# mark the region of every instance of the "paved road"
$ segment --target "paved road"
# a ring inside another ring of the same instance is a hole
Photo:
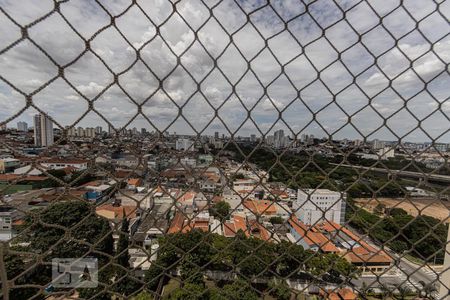
[[[372,275],[363,276],[351,282],[357,287],[361,288],[364,282],[366,287],[373,288],[375,291],[380,292],[382,287],[387,287],[390,291],[394,291],[397,286],[405,287],[412,291],[420,292],[424,290],[423,283],[427,285],[430,284],[434,285],[437,291],[439,287],[439,282],[437,279],[438,274],[433,270],[427,267],[421,267],[413,264],[405,259],[399,259],[398,255],[388,252],[391,256],[398,259],[397,268],[392,268],[393,272],[388,272],[391,274],[386,274],[379,277]],[[437,295],[436,292],[432,294],[436,299]]]
[[[423,291],[423,285],[419,282],[423,281],[426,285],[426,283],[435,283],[436,277],[432,278],[431,272],[428,278],[423,274],[417,275],[417,272],[409,277],[402,271],[398,271],[394,274],[388,274],[380,276],[379,277],[370,275],[360,277],[359,279],[352,281],[357,287],[362,287],[363,281],[367,287],[378,288],[383,286],[387,287],[391,290],[394,290],[398,286],[406,287],[413,291]]]
[[[423,282],[427,285],[434,284],[438,291],[439,286],[438,275],[435,271],[428,267],[414,264],[405,258],[401,257],[387,247],[383,248],[396,262],[396,268],[392,268],[392,272],[387,272],[390,274],[383,275],[378,277],[373,275],[360,277],[358,280],[353,280],[352,283],[357,287],[362,287],[363,281],[367,287],[378,288],[384,286],[388,287],[390,290],[394,290],[396,286],[401,286],[409,288],[410,290],[423,291]],[[365,237],[365,241],[372,246],[379,248],[377,243]],[[357,231],[350,227],[353,232],[357,232]],[[363,238],[359,235],[360,238]]]

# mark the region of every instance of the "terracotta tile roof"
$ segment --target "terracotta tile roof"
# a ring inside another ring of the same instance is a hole
[[[274,215],[277,213],[277,209],[274,202],[273,201],[265,200],[248,200],[244,201],[244,207],[251,211],[253,214],[258,215]]]
[[[213,183],[217,183],[219,182],[221,177],[214,172],[205,172],[204,174],[209,180],[215,182]]]
[[[234,224],[236,231],[242,230],[248,237],[249,235],[249,233],[247,229],[246,221],[245,217],[240,216],[236,215],[234,215],[233,218]]]
[[[212,198],[212,202],[215,203],[223,201],[223,197],[221,196],[216,196],[218,195],[215,196]]]
[[[117,219],[123,219],[124,217],[124,213],[127,218],[135,218],[136,216],[136,207],[134,206],[114,206],[110,204],[104,204],[97,207],[96,208],[96,212],[105,211],[109,211],[114,213],[114,218]]]
[[[25,176],[17,174],[0,174],[0,181],[12,181],[16,180],[21,181],[43,181],[49,178],[45,176]]]
[[[292,227],[300,236],[304,241],[312,247],[318,247],[324,252],[331,252],[335,253],[340,251],[326,236],[319,232],[315,232],[311,229],[310,229],[303,223],[298,220],[294,217],[289,218],[289,223]]]
[[[203,230],[201,231],[208,232],[209,230],[209,220],[199,219],[194,219],[194,221],[193,228]]]
[[[70,195],[79,196],[84,196],[86,193],[85,189],[84,191],[82,190],[70,190],[69,193]]]
[[[255,220],[251,222],[250,227],[251,234],[256,236],[263,240],[268,241],[270,240],[270,234],[264,226]],[[255,234],[255,229],[257,232],[257,234]]]
[[[339,236],[346,236],[354,242],[355,246],[348,250],[346,256],[349,261],[353,263],[390,263],[394,260],[384,251],[380,249],[374,247],[370,245],[351,231],[345,227],[330,221],[326,221],[315,226],[319,230],[324,230],[332,234]]]
[[[272,194],[279,197],[280,198],[289,198],[289,194],[286,192],[281,190],[275,189],[273,189],[269,192]]]
[[[114,177],[119,178],[125,178],[129,176],[133,173],[132,171],[120,170],[116,170],[114,174]]]
[[[131,178],[128,180],[128,184],[130,185],[134,185],[136,186],[140,184],[141,180],[142,179],[136,178]]]
[[[177,200],[179,202],[193,202],[194,199],[197,193],[193,192],[187,192],[178,197]]]
[[[177,212],[171,222],[170,226],[168,230],[168,233],[176,233],[180,232],[182,233],[186,233],[192,230],[193,229],[198,229],[208,233],[209,229],[209,221],[208,219],[198,218],[193,219],[190,223],[187,219],[181,212]]]
[[[183,226],[185,221],[185,217],[182,213],[178,212],[177,212],[171,222],[168,231],[168,233],[170,233],[185,232]]]
[[[320,295],[326,299],[333,300],[357,300],[357,296],[352,290],[345,288],[344,289],[340,289],[336,291],[332,291],[320,290]]]
[[[101,180],[93,180],[95,181],[91,181],[86,183],[80,186],[99,186],[103,183],[102,182]]]
[[[361,264],[371,264],[376,263],[391,264],[393,260],[389,255],[381,249],[377,250],[373,248],[370,250],[362,246],[358,247],[354,247],[347,253],[345,257],[352,263]]]
[[[234,237],[237,231],[235,225],[235,223],[230,221],[225,221],[227,222],[223,223],[223,232],[225,237]]]
[[[17,219],[19,220],[14,220],[12,224],[12,225],[16,226],[25,225],[25,220],[23,219]]]

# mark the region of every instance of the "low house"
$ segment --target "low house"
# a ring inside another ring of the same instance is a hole
[[[255,189],[258,183],[259,182],[253,179],[238,179],[233,182],[233,190],[238,191],[236,192],[245,191],[250,192]]]
[[[137,214],[137,208],[134,206],[123,206],[108,204],[104,204],[99,206],[96,208],[96,214],[109,220],[116,221],[121,220],[124,218],[136,218]]]
[[[313,231],[313,230],[294,217],[289,218],[288,224],[290,231],[290,236],[291,242],[301,245],[306,249],[310,249],[316,251],[321,251],[327,253],[338,253],[339,249],[324,235],[322,233]]]
[[[177,212],[174,216],[172,220],[169,228],[167,233],[186,233],[194,229],[198,229],[208,233],[210,224],[209,218],[198,216],[192,219],[187,218],[187,216],[180,212]]]
[[[27,166],[20,167],[14,170],[14,174],[19,175],[38,176],[43,174],[43,173],[40,169],[46,170],[47,169],[41,166],[39,170],[38,168],[31,166],[33,165],[25,165]]]
[[[276,234],[269,232],[265,226],[255,219],[250,219],[242,215],[236,214],[232,216],[231,220],[226,220],[223,224],[222,234],[226,237],[234,237],[240,229],[247,237],[252,236],[261,239],[265,241],[274,241],[278,242],[280,240]]]
[[[14,170],[20,166],[20,161],[19,159],[11,158],[2,158],[4,159],[0,159],[0,173],[5,173],[14,171]]]
[[[393,260],[385,251],[370,245],[351,231],[345,227],[333,222],[327,221],[316,225],[313,229],[314,231],[322,233],[336,245],[347,260],[356,266],[365,274],[380,274],[388,271],[391,267]]]
[[[129,178],[127,182],[127,189],[134,190],[136,190],[138,186],[141,186],[142,184],[142,179],[138,178]]]
[[[286,203],[276,202],[268,200],[246,200],[243,205],[246,210],[247,214],[250,215],[261,217],[266,220],[268,220],[272,217],[280,217],[286,220],[290,217],[291,213],[289,208]]]
[[[44,176],[30,176],[26,175],[8,174],[0,174],[0,183],[18,182],[29,181],[37,182],[44,181],[48,179],[48,177]]]
[[[81,188],[81,190],[85,191],[84,198],[91,201],[97,202],[97,203],[104,199],[104,197],[108,196],[108,191],[110,191],[111,187],[111,185],[107,184],[103,184],[100,182],[90,182],[86,184],[84,184]]]
[[[216,182],[213,181],[209,179],[205,179],[200,182],[200,189],[204,192],[213,193],[215,191],[216,187]]]
[[[77,170],[84,170],[88,168],[88,166],[89,160],[77,159],[55,158],[51,158],[49,159],[43,160],[43,161],[39,163],[44,167],[48,169],[53,169],[55,170],[64,169],[68,167],[72,167],[76,169]]]
[[[164,205],[156,204],[152,209],[136,220],[131,227],[132,227],[133,240],[139,245],[146,248],[147,250],[153,246],[157,241],[159,237],[164,236],[168,229],[169,225],[165,215],[168,209],[170,209],[168,205]]]

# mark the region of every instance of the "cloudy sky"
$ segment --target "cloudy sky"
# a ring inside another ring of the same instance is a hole
[[[258,135],[282,128],[290,135],[306,133],[322,136],[395,140],[400,137],[408,141],[438,141],[449,142],[450,88],[449,62],[450,58],[450,1],[413,0],[393,1],[320,0],[316,1],[279,0],[267,2],[260,0],[182,0],[173,4],[168,0],[136,1],[138,5],[132,5],[131,0],[111,0],[97,1],[79,0],[61,1],[58,11],[52,1],[32,1],[0,0],[0,123],[20,113],[7,124],[12,128],[19,120],[30,122],[36,107],[47,113],[61,126],[107,126],[101,115],[116,127],[143,127],[180,133],[202,132],[210,134],[216,131],[244,136],[254,133]],[[21,27],[26,26],[28,38],[22,39]],[[62,67],[64,78],[59,75],[58,65]]]

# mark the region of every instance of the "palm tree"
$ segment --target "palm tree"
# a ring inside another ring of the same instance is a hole
[[[400,284],[396,286],[398,293],[394,295],[396,299],[403,300],[405,300],[407,296],[414,294],[416,294],[408,287]]]

